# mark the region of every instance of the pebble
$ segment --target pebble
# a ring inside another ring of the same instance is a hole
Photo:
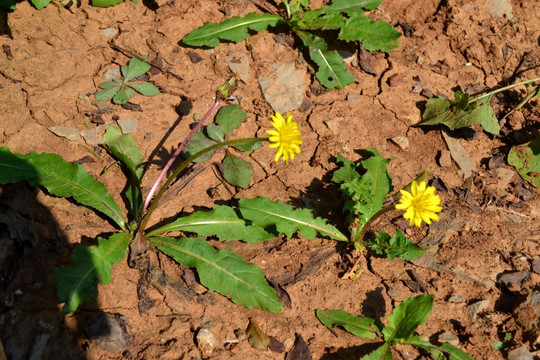
[[[81,139],[81,135],[79,130],[75,128],[62,126],[53,126],[48,128],[48,130],[55,134],[55,135],[66,138],[69,140],[74,141],[78,141]]]
[[[477,315],[488,307],[490,303],[490,300],[483,300],[476,302],[466,307],[469,309],[472,319],[474,322],[477,316]]]
[[[120,353],[127,348],[131,347],[133,342],[134,338],[130,331],[130,325],[127,318],[120,314],[113,314],[104,312],[100,312],[92,317],[85,326],[85,330],[89,339],[97,345],[107,351]]]
[[[294,64],[279,63],[273,65],[272,71],[269,75],[259,79],[259,84],[266,100],[270,104],[274,110],[284,114],[297,108],[302,104],[305,91],[303,81],[305,72],[296,69]]]
[[[249,60],[247,56],[241,56],[238,62],[232,62],[235,61],[231,58],[228,59],[230,63],[229,65],[229,69],[239,77],[241,81],[245,83],[246,84],[248,84],[249,76]]]
[[[349,93],[346,98],[349,104],[354,104],[358,102],[361,98],[359,95],[353,93]]]
[[[343,59],[343,60],[346,64],[350,64],[354,67],[358,66],[358,60],[354,53],[351,52],[347,50],[338,50],[338,52]]]
[[[514,290],[518,291],[521,289],[523,281],[529,278],[532,272],[524,271],[514,272],[508,273],[501,275],[498,281],[500,284],[504,284],[509,290]]]
[[[121,120],[117,120],[117,122],[123,134],[133,133],[135,132],[137,128],[138,122],[136,119],[119,119]]]
[[[213,334],[207,329],[202,329],[198,330],[196,337],[196,341],[199,348],[204,356],[208,356],[208,355],[212,354],[215,344],[215,338]]]
[[[119,30],[115,28],[109,27],[102,31],[102,35],[105,37],[111,38],[118,34]]]
[[[532,354],[530,352],[527,348],[526,346],[522,346],[508,352],[508,356],[507,359],[510,360],[532,360],[533,358]]]
[[[456,295],[452,295],[448,300],[448,302],[453,303],[465,303],[466,301],[466,299],[462,296]]]
[[[476,171],[476,164],[473,160],[470,155],[461,144],[458,140],[447,135],[446,133],[442,132],[442,135],[447,145],[450,152],[451,156],[458,165],[461,170],[465,179],[471,176],[473,171]]]
[[[505,17],[509,20],[513,19],[511,0],[487,0],[486,2],[485,9],[487,12],[500,18]]]
[[[407,151],[409,150],[409,141],[408,137],[404,136],[397,136],[399,137],[394,137],[390,139],[390,141],[399,146],[402,150]]]
[[[459,343],[459,338],[455,334],[448,332],[444,332],[438,336],[438,341],[441,343],[448,343],[452,345],[457,346]]]
[[[87,144],[93,146],[97,146],[102,143],[102,137],[103,131],[102,127],[94,127],[96,128],[86,129],[82,131],[81,130],[81,134]]]
[[[109,68],[104,71],[103,75],[105,79],[110,81],[111,80],[115,78],[120,77],[121,73],[120,69],[119,67],[115,67],[113,68]]]
[[[438,163],[440,167],[450,167],[452,163],[451,158],[450,151],[446,150],[441,150],[440,155],[438,159]]]
[[[534,259],[532,263],[532,271],[536,273],[536,274],[540,274],[540,259]]]

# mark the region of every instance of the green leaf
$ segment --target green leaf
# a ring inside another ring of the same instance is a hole
[[[265,30],[269,25],[273,27],[286,22],[279,16],[271,14],[264,14],[250,13],[243,17],[233,17],[218,24],[206,22],[203,26],[192,31],[181,40],[185,45],[201,47],[200,46],[216,47],[219,44],[219,40],[226,40],[236,42],[243,40],[250,36],[248,30],[258,31]]]
[[[241,240],[250,243],[255,243],[267,240],[277,235],[268,232],[261,227],[251,225],[245,220],[239,217],[235,210],[231,207],[219,205],[214,205],[213,209],[209,211],[198,211],[188,216],[182,217],[166,225],[147,233],[147,237],[162,233],[176,231],[193,232],[203,236],[216,236],[222,241],[230,241]]]
[[[124,1],[122,0],[92,0],[92,6],[97,7],[106,7],[118,4]]]
[[[268,228],[275,227],[278,232],[286,234],[289,238],[298,230],[305,237],[309,239],[314,239],[318,233],[336,240],[348,242],[348,238],[333,226],[328,224],[325,219],[319,217],[314,218],[312,212],[308,209],[294,209],[289,205],[279,201],[274,202],[265,197],[259,197],[252,199],[248,199],[244,198],[239,200],[239,210],[244,218],[251,221],[254,225],[263,227],[268,230]]]
[[[142,205],[142,195],[140,185],[143,173],[143,169],[141,165],[143,161],[143,157],[139,147],[130,134],[122,135],[120,130],[113,126],[109,126],[106,131],[103,137],[103,147],[109,152],[126,167],[130,175],[130,181],[125,194],[129,202],[134,218],[138,217],[140,209]]]
[[[182,151],[181,153],[184,158],[187,159],[193,155],[206,148],[215,144],[212,140],[208,139],[202,132],[197,132],[190,140]],[[210,152],[203,155],[199,157],[195,160],[196,163],[200,163],[204,162],[208,160],[212,157],[215,152]]]
[[[375,332],[379,330],[375,324],[373,319],[366,317],[359,317],[349,313],[344,310],[339,309],[337,310],[316,310],[316,315],[323,325],[329,328],[332,328],[336,326],[341,326],[347,331],[357,336],[369,339],[375,339],[377,335]]]
[[[160,92],[159,88],[152,84],[147,82],[143,82],[141,83],[131,83],[125,84],[128,86],[132,88],[141,94],[145,96],[154,96],[159,94]]]
[[[228,151],[223,161],[223,176],[230,184],[244,188],[245,188],[249,185],[253,171],[252,165],[247,161],[239,157],[233,155]]]
[[[75,311],[80,304],[91,298],[96,298],[98,293],[97,284],[108,284],[111,280],[112,265],[120,262],[126,256],[126,249],[132,236],[127,233],[114,233],[108,240],[98,237],[98,244],[88,247],[81,245],[76,248],[72,255],[74,264],[63,268],[56,268],[54,271],[58,280],[57,289],[59,299],[65,303],[62,309],[62,314],[67,314]]]
[[[114,201],[103,184],[88,174],[85,168],[78,164],[65,162],[59,155],[47,153],[37,154],[33,152],[26,155],[12,154],[8,147],[1,147],[0,152],[0,170],[7,169],[9,173],[5,171],[0,172],[0,183],[10,183],[26,179],[32,186],[43,186],[53,195],[64,197],[71,197],[81,204],[92,208],[110,217],[120,228],[125,229],[126,222],[118,206]]]
[[[127,103],[135,94],[134,90],[128,87],[121,87],[112,99],[115,104],[117,104],[121,105]]]
[[[232,146],[243,154],[248,155],[255,150],[262,147],[262,140],[261,142],[249,143],[239,144]]]
[[[102,89],[107,90],[115,88],[117,90],[118,90],[120,86],[117,82],[111,81],[105,81],[98,85],[98,87]]]
[[[448,354],[448,360],[473,360],[473,358],[465,352],[462,350],[453,345],[448,343],[444,343],[440,348],[442,351]]]
[[[206,128],[206,131],[209,137],[213,140],[217,142],[221,142],[225,141],[225,134],[222,128],[218,125],[211,123],[213,124],[209,124]]]
[[[385,254],[389,260],[392,260],[399,256],[403,260],[408,261],[413,260],[421,256],[425,253],[425,250],[415,244],[409,239],[398,229],[397,229],[394,236],[390,237],[390,235],[385,232],[377,231],[377,236],[375,239],[371,239],[365,242],[366,247],[374,251],[378,254]]]
[[[376,9],[380,4],[383,0],[334,0],[331,5],[324,6],[324,11],[332,11],[336,12],[345,13],[351,16],[358,13],[364,14],[364,9],[372,10]]]
[[[400,305],[396,307],[388,318],[388,324],[382,331],[384,338],[387,343],[394,344],[398,343],[403,340],[410,338],[417,327],[425,323],[431,312],[433,307],[433,295],[424,294],[419,296],[405,299]]]
[[[118,86],[116,87],[100,91],[95,94],[95,96],[96,100],[103,101],[110,101],[117,93],[121,88],[122,87]]]
[[[388,52],[399,47],[400,43],[396,40],[402,35],[390,24],[381,20],[371,22],[369,18],[361,14],[356,14],[356,15],[348,19],[338,35],[338,39],[346,41],[361,41],[364,48],[370,51],[374,51],[378,50]]]
[[[13,10],[17,9],[16,8],[16,1],[14,0],[4,0],[0,2],[0,8],[7,8]]]
[[[510,151],[508,157],[508,163],[515,168],[523,179],[529,182],[535,187],[540,188],[540,134],[532,141],[521,145],[513,146]]]
[[[231,132],[241,124],[245,119],[247,115],[242,109],[239,105],[229,105],[221,108],[218,112],[215,119],[215,123],[219,125],[223,129],[225,136],[229,136]]]
[[[443,97],[429,99],[426,104],[426,108],[422,116],[422,121],[416,125],[434,125],[443,124],[453,130],[454,129],[471,126],[473,124],[479,124],[488,132],[494,134],[499,134],[500,129],[497,118],[495,116],[491,107],[487,104],[482,104],[478,107],[477,101],[470,102],[469,95],[457,91],[453,101],[442,98]]]
[[[47,6],[51,1],[52,0],[31,0],[32,4],[39,10],[40,10]]]
[[[230,249],[218,250],[214,248],[201,238],[182,238],[178,239],[167,237],[154,237],[149,238],[156,247],[182,265],[196,268],[202,284],[211,290],[215,291],[228,297],[235,303],[250,309],[256,307],[266,311],[277,313],[281,312],[283,305],[277,296],[275,290],[267,284],[261,269],[252,264],[247,263]]]
[[[126,82],[131,80],[139,76],[144,74],[150,70],[151,66],[150,64],[146,62],[134,57],[129,61],[127,69],[127,73],[125,75],[125,79],[124,79]]]
[[[345,65],[341,57],[337,51],[328,51],[325,40],[308,32],[302,31],[297,31],[297,35],[301,38],[305,46],[309,47],[309,55],[319,68],[315,75],[322,85],[329,89],[341,89],[350,84],[354,83],[355,80],[353,75],[347,72]]]
[[[386,159],[375,149],[367,149],[365,150],[373,155],[366,159],[354,163],[338,154],[338,162],[345,164],[333,174],[333,181],[337,183],[341,183],[341,189],[345,198],[349,199],[344,206],[344,211],[351,211],[358,217],[363,225],[375,214],[380,210],[387,195],[392,190],[391,177],[385,167],[392,159]],[[356,169],[363,168],[365,173],[361,176]]]
[[[393,358],[391,352],[391,348],[389,343],[385,343],[371,353],[367,355],[359,359],[361,360],[392,360]]]

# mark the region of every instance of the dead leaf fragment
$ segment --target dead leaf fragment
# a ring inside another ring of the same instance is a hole
[[[303,339],[301,335],[295,332],[295,341],[292,349],[287,355],[285,360],[313,360],[311,355],[308,347],[306,343]]]
[[[248,327],[246,331],[248,335],[248,340],[252,347],[256,349],[266,351],[271,341],[270,337],[261,330],[256,321],[252,318],[250,318]]]

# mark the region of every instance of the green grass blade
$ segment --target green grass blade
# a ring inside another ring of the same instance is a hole
[[[130,134],[122,135],[120,130],[113,126],[109,126],[106,131],[103,137],[103,147],[114,157],[122,163],[130,175],[129,178],[129,184],[126,190],[125,195],[129,202],[133,216],[137,219],[142,203],[142,195],[140,187],[140,183],[143,173],[143,169],[141,165],[143,161],[143,157],[139,147]]]
[[[418,296],[405,299],[401,304],[396,307],[388,318],[388,324],[382,331],[385,341],[393,344],[398,343],[411,337],[416,328],[426,322],[433,308],[433,301],[434,295],[429,295],[425,294]]]
[[[275,202],[265,197],[259,197],[252,199],[239,199],[239,209],[245,219],[250,220],[253,224],[267,229],[275,226],[278,232],[286,234],[288,237],[292,237],[296,231],[300,231],[303,236],[309,239],[314,239],[318,233],[336,240],[343,241],[348,241],[348,238],[332,225],[329,225],[325,219],[319,217],[315,218],[310,209],[293,209],[291,206],[280,201]]]
[[[201,47],[200,46],[216,47],[219,43],[219,40],[226,40],[236,42],[243,40],[250,36],[248,30],[259,31],[266,29],[269,25],[273,27],[286,21],[279,16],[271,14],[264,14],[250,13],[243,17],[233,17],[218,24],[206,22],[203,26],[192,31],[181,40],[185,45]]]
[[[56,268],[54,271],[58,279],[57,290],[59,299],[65,303],[62,309],[62,314],[67,314],[75,311],[80,304],[91,298],[96,298],[98,293],[97,284],[108,284],[111,280],[112,265],[118,263],[125,257],[127,247],[132,236],[127,233],[115,233],[107,239],[99,237],[98,244],[88,247],[81,245],[75,249],[72,255],[74,264],[63,268]]]
[[[239,217],[235,210],[231,207],[219,205],[214,205],[213,209],[209,211],[198,211],[188,216],[182,217],[166,225],[147,233],[147,236],[152,236],[157,234],[175,231],[193,232],[203,236],[216,236],[222,241],[230,241],[241,240],[250,243],[255,243],[267,240],[276,236],[276,235],[266,231],[262,227],[250,225],[246,220]]]
[[[337,51],[327,51],[327,45],[324,39],[305,31],[296,31],[297,35],[301,38],[305,46],[309,47],[309,55],[319,68],[315,75],[322,85],[329,89],[341,89],[350,84],[354,83],[355,80],[353,75],[347,72],[345,65],[342,58]]]
[[[62,197],[71,197],[81,204],[94,209],[108,216],[123,230],[126,226],[126,222],[118,206],[102,183],[98,181],[88,174],[85,168],[78,164],[65,162],[59,155],[47,153],[37,154],[33,152],[26,155],[12,154],[6,146],[0,149],[0,183],[11,183],[25,179],[33,186],[44,186],[51,194]]]
[[[369,339],[375,339],[377,335],[376,333],[377,327],[374,323],[375,320],[367,317],[359,317],[349,313],[344,310],[339,309],[337,310],[316,310],[316,316],[322,324],[331,329],[336,326],[341,326],[347,331],[357,336]]]
[[[153,237],[149,238],[156,247],[182,265],[196,268],[202,284],[211,290],[215,291],[228,297],[235,303],[250,309],[255,307],[267,311],[278,313],[282,311],[283,304],[278,298],[274,289],[268,285],[261,269],[252,264],[245,262],[240,256],[229,249],[219,250],[212,247],[203,238],[182,238],[178,239],[167,237]]]

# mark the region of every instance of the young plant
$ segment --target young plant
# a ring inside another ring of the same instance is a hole
[[[337,326],[341,327],[353,335],[369,339],[379,338],[385,342],[371,353],[360,358],[362,360],[393,360],[391,350],[392,346],[399,344],[414,346],[428,351],[434,360],[473,360],[469,355],[452,344],[444,343],[439,346],[424,340],[422,335],[414,334],[419,325],[425,324],[433,308],[433,295],[421,295],[406,299],[394,309],[388,319],[388,324],[383,328],[375,323],[374,319],[367,317],[359,317],[342,310],[316,310],[316,316],[322,324],[331,329]]]
[[[125,0],[92,0],[92,6],[97,7],[106,7],[110,6],[115,5],[124,1]],[[36,9],[40,10],[46,7],[53,0],[29,0],[36,8]],[[0,7],[7,8],[11,10],[15,10],[16,6],[16,0],[2,0],[0,3]],[[133,3],[138,4],[138,0],[131,0]]]
[[[117,77],[110,81],[106,81],[98,85],[98,87],[103,89],[95,94],[96,101],[112,101],[116,104],[120,105],[125,104],[134,96],[136,92],[146,96],[153,96],[159,94],[159,89],[154,85],[148,82],[133,82],[134,79],[144,74],[150,70],[151,66],[148,62],[136,58],[132,58],[127,65],[122,65],[121,68],[122,77]]]
[[[330,4],[318,9],[310,10],[308,0],[300,0],[296,1],[282,0],[284,15],[250,13],[243,17],[233,17],[218,24],[208,22],[191,32],[182,39],[183,43],[189,46],[200,47],[216,47],[220,41],[229,41],[238,42],[245,39],[255,32],[264,30],[270,27],[286,26],[297,36],[308,50],[310,58],[319,67],[315,75],[322,85],[329,89],[340,89],[354,82],[354,76],[347,71],[342,58],[337,51],[328,49],[327,41],[333,32],[337,32],[337,40],[348,42],[358,41],[369,51],[390,51],[400,46],[396,40],[402,35],[388,23],[381,20],[373,22],[365,15],[365,10],[375,10],[383,0],[335,0]]]

